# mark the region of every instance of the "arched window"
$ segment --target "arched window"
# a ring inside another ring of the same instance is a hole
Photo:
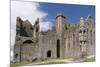
[[[82,43],[82,41],[79,42]]]
[[[83,33],[86,33],[86,30],[83,30]]]
[[[15,58],[19,57],[18,56],[18,54],[15,54]]]
[[[23,44],[28,43],[33,43],[33,41],[29,40],[27,40],[23,42]]]
[[[86,40],[84,40],[84,43],[86,43]]]

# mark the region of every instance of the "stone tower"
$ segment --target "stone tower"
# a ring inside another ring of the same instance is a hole
[[[64,27],[63,25],[65,21],[65,15],[64,17],[63,13],[58,13],[56,17],[56,38],[57,42],[56,40],[57,45],[56,43],[57,49],[57,58],[60,58],[64,56],[64,49],[63,38],[63,33],[64,35],[63,31],[64,32],[63,26]]]
[[[63,34],[63,24],[65,21],[65,15],[64,17],[63,13],[58,13],[56,17],[56,32],[58,37],[62,36]]]

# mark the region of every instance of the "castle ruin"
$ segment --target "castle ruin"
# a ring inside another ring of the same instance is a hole
[[[52,28],[51,30],[45,31],[40,31],[39,18],[36,20],[34,25],[31,24],[28,20],[24,21],[19,17],[17,17],[16,22],[16,33],[14,49],[14,60],[17,62],[26,61],[43,60],[47,59],[62,58],[79,58],[91,55],[95,55],[95,22],[93,20],[92,16],[88,16],[85,20],[81,17],[79,22],[76,24],[71,24],[71,23],[66,21],[66,17],[61,13],[58,13],[56,17],[55,18],[55,24]]]

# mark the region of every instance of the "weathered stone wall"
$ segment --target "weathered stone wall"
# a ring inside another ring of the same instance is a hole
[[[56,38],[55,31],[51,31],[47,32],[44,32],[40,34],[39,42],[40,48],[39,48],[41,52],[40,55],[41,53],[41,59],[54,58],[56,58]],[[51,52],[51,56],[49,57],[47,56],[47,52],[50,51]]]
[[[21,47],[21,60],[24,61],[24,60],[27,61],[36,61],[34,60],[38,59],[38,44],[32,43],[24,43]]]
[[[28,61],[34,61],[38,59],[41,60],[57,58],[81,58],[85,51],[85,56],[90,55],[95,55],[95,25],[93,21],[90,16],[88,20],[84,20],[81,18],[79,23],[77,24],[71,24],[65,21],[65,16],[64,18],[63,14],[58,14],[56,18],[56,25],[52,28],[54,29],[43,32],[40,32],[39,27],[39,18],[36,22],[34,26],[33,26],[28,22],[30,21],[25,21],[25,24],[23,24],[23,27],[28,35],[29,36],[23,36],[16,34],[16,39],[14,49],[14,58],[16,62],[25,61],[23,60]],[[18,23],[16,27],[17,31],[21,29],[22,28],[18,28],[21,26],[19,22],[20,18],[17,18]],[[20,31],[19,34],[21,33]],[[25,32],[24,34],[26,35]],[[23,22],[22,20],[21,22]]]
[[[87,36],[88,40],[87,38],[88,42],[88,48],[87,46],[88,52],[87,50],[89,56],[90,55],[95,55],[95,25],[93,20],[90,15],[87,20],[87,24],[88,34],[88,38]]]

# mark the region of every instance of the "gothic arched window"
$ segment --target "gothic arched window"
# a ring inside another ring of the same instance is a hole
[[[86,40],[84,40],[84,43],[86,43]]]
[[[79,42],[82,43],[82,41]]]
[[[83,33],[86,33],[86,30],[83,30]]]

